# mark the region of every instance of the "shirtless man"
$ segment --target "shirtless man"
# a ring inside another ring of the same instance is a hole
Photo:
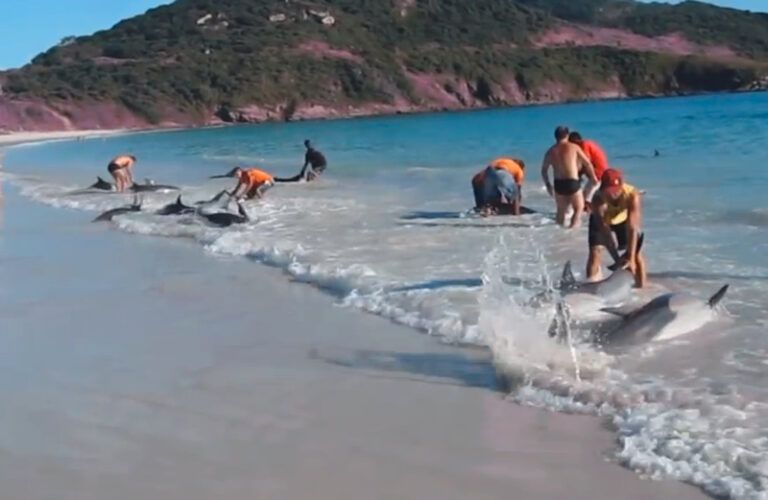
[[[274,178],[275,182],[285,183],[298,182],[304,180],[308,182],[315,180],[327,169],[327,161],[325,157],[321,152],[314,148],[310,140],[305,140],[304,144],[306,149],[305,162],[299,174],[289,178]]]
[[[541,174],[548,193],[555,196],[557,211],[556,221],[560,226],[565,226],[565,217],[568,206],[573,207],[573,213],[569,227],[571,229],[579,227],[584,209],[584,196],[581,189],[580,178],[580,172],[585,173],[589,180],[586,198],[590,198],[598,183],[594,172],[594,168],[589,159],[578,145],[569,142],[569,131],[567,127],[560,126],[555,131],[556,144],[549,149],[545,155],[542,163]],[[549,170],[552,166],[554,173],[554,191],[549,179]]]
[[[137,160],[135,156],[131,155],[120,155],[111,160],[108,166],[108,171],[115,181],[115,187],[118,192],[122,192],[129,188],[134,184],[132,172],[132,168]]]

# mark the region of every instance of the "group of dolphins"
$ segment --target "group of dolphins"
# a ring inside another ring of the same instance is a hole
[[[638,307],[604,307],[599,310],[618,318],[618,322],[610,322],[602,327],[593,327],[592,341],[606,350],[619,350],[623,348],[644,344],[654,340],[688,334],[700,328],[714,317],[713,311],[727,293],[729,285],[723,286],[706,301],[684,292],[664,293]],[[634,276],[630,271],[623,269],[616,270],[605,280],[593,282],[577,282],[572,272],[570,261],[564,267],[559,290],[565,300],[557,304],[557,316],[553,321],[549,331],[551,337],[563,338],[569,317],[567,298],[579,294],[587,295],[598,299],[602,304],[622,304],[628,299],[634,286]]]
[[[222,198],[227,197],[227,206],[231,200],[231,194],[226,190],[220,192],[210,200],[198,202],[193,206],[184,205],[180,194],[175,202],[169,204],[154,212],[157,215],[167,216],[172,215],[195,215],[218,227],[226,227],[236,224],[240,224],[251,221],[240,200],[236,201],[238,208],[237,213],[219,209]],[[142,208],[142,202],[138,195],[144,193],[180,191],[178,187],[170,185],[157,184],[150,180],[146,180],[144,184],[134,183],[129,190],[136,194],[133,203],[105,211],[95,218],[93,222],[111,221],[115,216],[133,212],[140,212]],[[81,192],[106,191],[115,191],[114,185],[98,176],[96,182]]]
[[[639,307],[602,307],[600,311],[619,318],[618,322],[610,322],[607,329],[595,328],[592,337],[593,342],[606,349],[643,344],[663,337],[672,330],[676,336],[689,333],[699,328],[713,317],[712,310],[721,302],[730,285],[725,285],[705,301],[683,292],[667,293],[656,297]],[[604,305],[622,304],[629,298],[634,285],[634,276],[629,270],[617,269],[605,280],[593,282],[577,282],[568,261],[563,271],[559,290],[565,299],[577,295],[586,295],[597,299]],[[232,196],[226,189],[209,200],[198,202],[193,206],[183,204],[180,194],[176,200],[153,213],[163,216],[182,215],[195,215],[218,227],[226,227],[251,221],[241,202],[237,199],[238,213],[221,210],[220,202],[226,196],[228,206]],[[99,215],[94,221],[110,221],[114,217],[122,214],[141,211],[141,202],[137,196],[143,193],[179,191],[179,187],[159,184],[147,180],[142,184],[135,184],[129,189],[137,195],[131,205],[111,209]],[[564,300],[557,305],[557,316],[553,321],[549,332],[552,337],[563,338],[570,315],[569,307]],[[96,183],[88,187],[87,192],[100,191],[114,191],[114,185],[99,177]],[[642,240],[637,243],[642,247]]]

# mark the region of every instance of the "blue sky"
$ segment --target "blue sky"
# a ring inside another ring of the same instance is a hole
[[[140,14],[153,7],[170,2],[170,0],[0,0],[3,5],[0,15],[0,32],[2,39],[0,46],[0,68],[18,67],[29,61],[32,57],[58,43],[63,37],[71,35],[86,35],[102,29],[109,28],[122,19]],[[712,0],[711,3],[752,10],[768,11],[768,0]]]
[[[112,26],[123,19],[140,14],[153,7],[170,2],[169,0],[0,0],[0,68],[18,67],[28,62],[31,58],[58,43],[63,37],[73,35],[86,35]]]

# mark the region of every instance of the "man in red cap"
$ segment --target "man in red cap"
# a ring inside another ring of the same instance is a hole
[[[587,279],[594,279],[599,275],[603,247],[607,248],[616,263],[622,268],[630,270],[635,276],[636,287],[645,287],[647,276],[645,262],[639,251],[641,232],[642,210],[640,192],[633,186],[624,182],[623,175],[619,170],[609,168],[602,174],[600,190],[593,197],[589,228],[589,256],[587,266]],[[627,250],[623,258],[619,254],[619,250]]]

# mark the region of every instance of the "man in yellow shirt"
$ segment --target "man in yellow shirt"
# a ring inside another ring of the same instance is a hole
[[[647,272],[645,260],[640,253],[639,242],[641,237],[642,209],[640,193],[635,187],[625,182],[621,172],[616,169],[607,169],[601,177],[601,187],[593,198],[589,227],[589,256],[587,264],[587,277],[592,280],[599,274],[603,247],[607,249],[619,267],[630,270],[635,275],[635,283],[638,288],[645,287],[647,280]],[[619,250],[627,250],[624,258],[619,255]]]

